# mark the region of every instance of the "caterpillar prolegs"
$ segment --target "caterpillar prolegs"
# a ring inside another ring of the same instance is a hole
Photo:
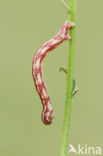
[[[58,33],[50,40],[43,44],[41,47],[36,53],[33,60],[32,67],[32,74],[37,91],[40,97],[41,101],[43,105],[42,115],[41,116],[42,120],[46,125],[51,124],[52,120],[53,116],[54,118],[53,111],[54,113],[52,106],[49,95],[48,94],[43,78],[42,73],[42,62],[46,56],[46,54],[54,49],[61,43],[66,40],[72,39],[71,38],[69,34],[68,35],[68,30],[75,25],[75,24],[69,21],[66,21],[62,26]]]

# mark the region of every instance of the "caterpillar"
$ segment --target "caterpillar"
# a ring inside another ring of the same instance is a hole
[[[36,53],[34,56],[32,66],[32,74],[34,81],[36,89],[40,97],[41,101],[43,105],[43,108],[41,118],[44,124],[48,125],[51,124],[52,120],[54,116],[54,113],[50,98],[47,91],[43,78],[42,73],[42,62],[46,56],[46,54],[54,49],[61,43],[66,40],[72,39],[71,38],[69,34],[68,35],[68,30],[75,25],[75,24],[69,21],[66,21],[62,26],[58,33],[50,40],[44,43]]]

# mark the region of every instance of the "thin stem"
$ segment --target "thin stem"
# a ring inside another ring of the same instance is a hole
[[[65,108],[64,113],[63,131],[62,136],[62,140],[61,151],[60,156],[67,156],[69,145],[69,139],[70,127],[71,113],[72,101],[72,97],[73,81],[74,66],[74,62],[75,48],[75,27],[71,28],[70,32],[71,40],[69,42],[69,53],[68,60],[67,73],[66,90]],[[70,21],[74,22],[75,24],[76,22],[76,0],[69,0],[69,4],[70,10],[69,17]]]
[[[70,10],[68,5],[66,4],[65,0],[61,0],[61,1],[66,9],[68,10],[68,14],[69,13],[69,9]]]

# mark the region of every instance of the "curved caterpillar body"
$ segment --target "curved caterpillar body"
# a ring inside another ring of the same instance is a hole
[[[51,124],[52,120],[53,116],[54,118],[53,111],[53,110],[49,95],[48,94],[47,89],[46,89],[42,75],[42,69],[41,71],[42,65],[43,64],[41,64],[47,53],[51,51],[56,48],[59,44],[66,40],[72,39],[71,38],[68,33],[68,30],[75,25],[75,24],[69,21],[66,21],[62,26],[60,30],[53,38],[42,45],[41,47],[36,53],[33,60],[32,67],[32,74],[37,91],[41,99],[41,101],[43,105],[43,109],[41,119],[42,117],[42,120],[46,125]]]

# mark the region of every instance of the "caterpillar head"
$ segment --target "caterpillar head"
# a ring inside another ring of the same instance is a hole
[[[42,117],[41,117],[43,122],[45,123],[43,124],[50,125],[52,121],[52,120],[54,117],[53,113],[53,109],[48,109],[50,108],[45,106],[43,109],[42,113]]]

